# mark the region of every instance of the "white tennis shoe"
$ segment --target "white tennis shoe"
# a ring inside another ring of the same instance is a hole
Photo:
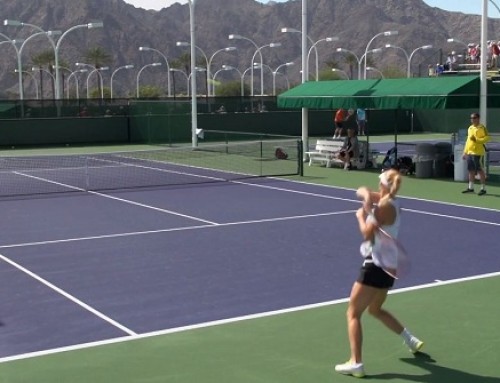
[[[411,352],[415,354],[416,353],[423,347],[424,344],[425,343],[414,336],[412,336],[408,339],[410,340],[405,340],[404,343],[410,350]]]
[[[364,369],[362,363],[354,363],[350,361],[347,362],[342,364],[335,365],[335,371],[342,374],[347,375],[351,375],[354,377],[359,378],[363,378],[365,375]]]

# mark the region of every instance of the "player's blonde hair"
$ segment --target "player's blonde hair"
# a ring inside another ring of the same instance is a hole
[[[380,202],[385,202],[391,198],[395,198],[400,188],[402,181],[402,177],[398,170],[394,169],[389,169],[380,175],[380,181],[383,185],[389,189],[389,193],[382,198]]]

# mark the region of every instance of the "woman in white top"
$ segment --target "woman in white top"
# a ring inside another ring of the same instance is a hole
[[[347,314],[348,333],[351,353],[349,361],[335,366],[335,370],[340,373],[360,377],[365,376],[362,358],[362,336],[361,317],[365,310],[379,320],[391,330],[402,337],[405,343],[414,354],[424,345],[422,341],[412,335],[393,315],[382,307],[386,299],[389,289],[394,285],[394,278],[388,274],[374,263],[369,254],[365,259],[358,278],[352,287]],[[399,230],[400,214],[399,204],[396,198],[397,193],[400,187],[402,178],[397,170],[391,169],[379,175],[379,192],[372,191],[366,187],[359,188],[357,194],[363,201],[363,206],[356,213],[360,231],[364,239],[371,242],[373,248],[378,247],[375,238],[376,231],[380,228],[396,238]]]

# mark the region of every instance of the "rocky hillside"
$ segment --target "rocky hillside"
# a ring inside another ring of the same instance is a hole
[[[111,72],[122,65],[134,64],[136,69],[120,72],[115,78],[116,95],[134,94],[138,70],[146,64],[163,60],[161,56],[153,52],[139,52],[139,46],[148,46],[162,52],[168,59],[171,65],[183,55],[189,52],[189,48],[176,46],[176,41],[189,41],[189,5],[175,4],[160,11],[147,11],[130,5],[121,0],[0,0],[2,19],[14,19],[49,30],[67,31],[70,27],[98,20],[104,23],[103,29],[80,29],[69,32],[60,44],[59,57],[70,69],[75,70],[74,63],[85,61],[85,54],[90,48],[100,47],[110,54],[109,66],[111,71],[104,73],[104,84],[109,87]],[[440,60],[450,50],[463,51],[465,46],[460,43],[448,43],[447,39],[452,37],[466,43],[480,41],[480,17],[444,11],[429,7],[421,0],[308,0],[309,38],[314,42],[333,35],[340,39],[335,43],[320,42],[318,46],[320,67],[331,61],[336,62],[339,68],[349,70],[343,56],[334,50],[339,47],[347,48],[361,57],[370,38],[383,31],[396,30],[400,33],[396,36],[377,38],[370,48],[380,47],[388,43],[402,47],[408,54],[421,45],[432,44],[436,49],[418,53],[414,59],[414,72]],[[282,44],[280,48],[263,48],[264,62],[273,69],[286,62],[294,61],[297,65],[287,68],[290,83],[300,82],[300,51],[301,39],[299,33],[281,33],[281,27],[301,29],[302,9],[301,0],[291,0],[285,3],[270,3],[265,5],[254,0],[198,0],[196,7],[197,46],[210,58],[219,49],[235,45],[239,50],[229,53],[220,53],[215,56],[211,68],[214,73],[223,64],[232,65],[242,72],[249,66],[256,47],[248,40],[228,40],[229,34],[239,34],[254,41],[259,47],[276,41]],[[1,45],[3,53],[0,57],[0,98],[17,98],[16,52],[9,44],[5,43]],[[29,40],[22,52],[23,70],[31,70],[34,57],[51,48],[46,37],[40,36]],[[387,49],[382,55],[373,56],[374,64],[380,70],[394,65],[405,69],[406,59],[399,49]],[[154,83],[165,88],[166,76],[157,74],[167,69],[161,68],[148,68],[141,77],[141,84]],[[12,39],[26,38],[36,31],[31,27],[2,26],[0,32]],[[489,39],[500,39],[500,20],[494,18],[489,25]],[[178,75],[177,88],[185,87],[186,82]],[[27,82],[26,98],[35,97]],[[310,59],[311,71],[315,70],[314,60]],[[47,84],[43,93],[51,95]],[[230,73],[223,74],[230,79]]]

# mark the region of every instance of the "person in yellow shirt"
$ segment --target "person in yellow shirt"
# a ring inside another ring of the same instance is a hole
[[[486,127],[480,123],[480,115],[477,113],[472,113],[470,117],[472,123],[469,127],[463,154],[463,159],[467,161],[468,177],[468,188],[461,193],[474,193],[474,183],[476,174],[479,174],[481,186],[478,196],[486,195],[485,183],[486,177],[484,170],[481,165],[481,160],[485,153],[485,145],[490,139]]]

